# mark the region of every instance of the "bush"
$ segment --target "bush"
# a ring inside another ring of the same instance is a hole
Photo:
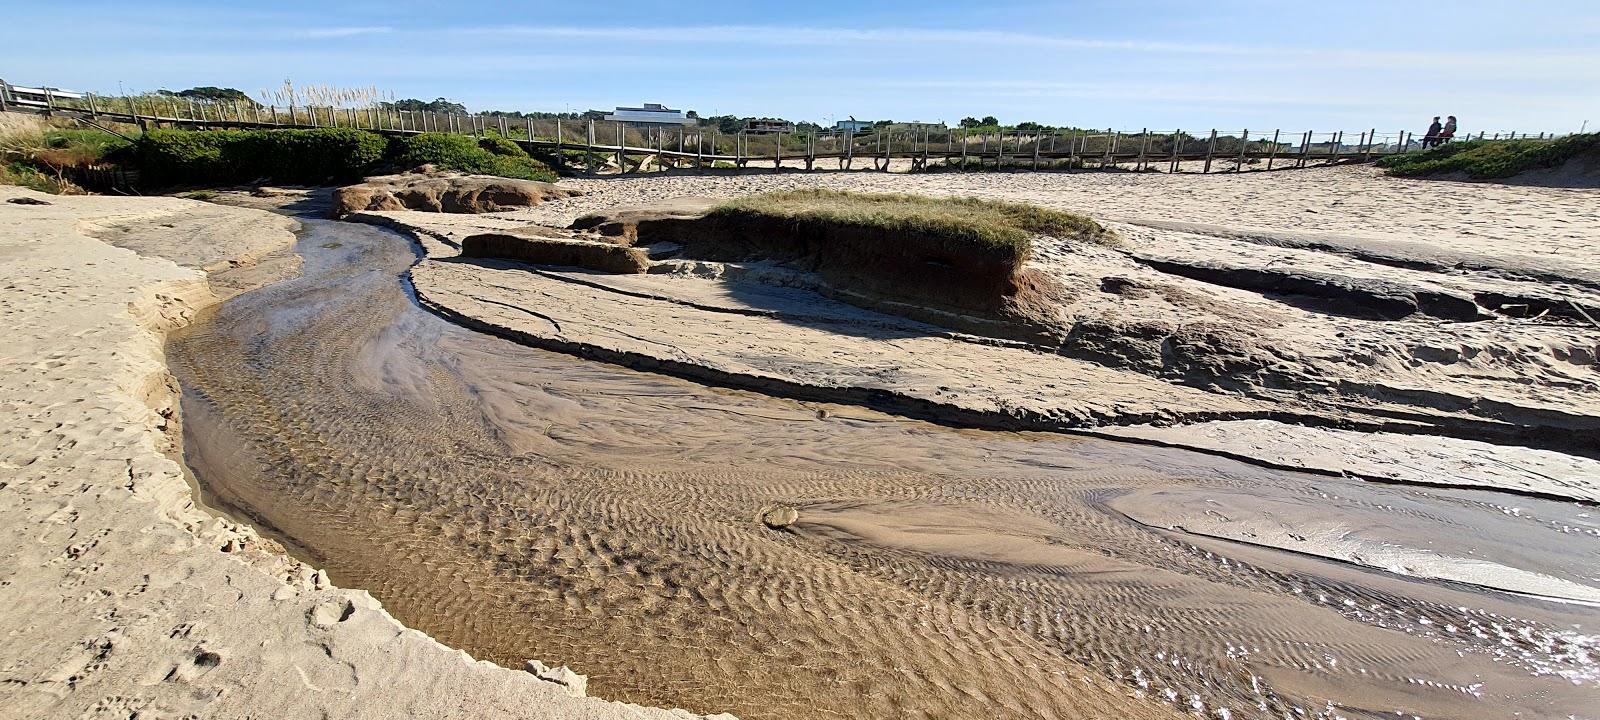
[[[12,162],[0,165],[0,185],[15,185],[41,192],[53,194],[81,194],[83,190],[59,175],[48,174],[25,162]]]
[[[0,138],[0,184],[13,184],[44,192],[59,194],[82,193],[83,189],[74,183],[78,171],[99,163],[129,147],[128,141],[114,134],[98,130],[62,129],[29,129],[18,132],[11,132]]]
[[[382,161],[387,143],[381,135],[348,128],[323,128],[302,130],[244,130],[198,131],[155,130],[148,133],[136,144],[135,152],[143,181],[155,186],[182,184],[237,183],[261,180],[285,183],[311,184],[358,179]]]
[[[389,151],[397,164],[408,169],[429,163],[440,169],[513,178],[553,182],[558,179],[556,173],[546,164],[530,157],[512,142],[503,138],[485,138],[483,142],[489,142],[498,147],[501,142],[516,148],[520,155],[498,154],[481,146],[479,142],[467,136],[439,133],[423,133],[393,140]]]
[[[1600,133],[1588,133],[1550,141],[1534,140],[1453,142],[1423,151],[1383,157],[1376,164],[1388,170],[1389,174],[1404,177],[1425,177],[1461,172],[1471,179],[1489,179],[1506,178],[1531,169],[1557,166],[1569,158],[1583,153],[1600,152]]]
[[[529,155],[523,148],[513,141],[497,135],[490,135],[479,140],[479,147],[495,155],[510,157],[529,157]]]

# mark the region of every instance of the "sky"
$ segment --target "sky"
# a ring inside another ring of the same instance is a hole
[[[0,12],[12,28],[0,50],[0,78],[19,85],[42,85],[107,94],[208,85],[239,88],[253,96],[285,82],[378,88],[385,96],[454,99],[474,110],[575,111],[657,102],[707,115],[770,116],[828,124],[846,118],[957,122],[966,115],[1062,126],[1165,130],[1422,130],[1433,115],[1458,115],[1463,132],[1568,132],[1600,126],[1600,0],[1305,3],[1258,0],[1029,2],[855,1],[704,3],[583,2],[231,1],[152,0],[141,2],[0,0]]]

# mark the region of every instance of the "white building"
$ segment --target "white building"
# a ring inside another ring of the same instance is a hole
[[[684,111],[671,109],[657,103],[646,103],[641,107],[616,107],[614,113],[604,116],[605,121],[624,123],[634,127],[653,127],[695,125],[697,120],[685,116]]]

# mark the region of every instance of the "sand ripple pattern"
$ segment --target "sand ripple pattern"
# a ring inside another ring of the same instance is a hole
[[[1274,472],[1190,453],[1071,438],[953,430],[846,407],[825,407],[715,389],[530,349],[464,330],[417,309],[404,292],[403,274],[414,258],[405,241],[380,229],[312,222],[301,244],[306,277],[240,296],[172,342],[168,355],[184,387],[188,455],[210,502],[249,516],[348,585],[369,589],[401,620],[473,655],[518,667],[526,657],[568,664],[589,675],[591,692],[612,699],[769,719],[801,716],[969,718],[1155,717],[1175,709],[1230,717],[1387,716],[1581,715],[1595,708],[1595,610],[1399,575],[1143,523],[1138,493],[1167,488],[1217,496],[1221,514],[1242,494],[1287,499],[1366,522],[1407,522],[1423,508],[1530,538],[1527,547],[1564,546],[1549,572],[1567,572],[1572,554],[1595,558],[1600,538],[1577,506],[1523,500],[1513,515],[1489,493],[1431,493]],[[786,532],[757,522],[763,509],[783,503],[800,509],[800,522]]]

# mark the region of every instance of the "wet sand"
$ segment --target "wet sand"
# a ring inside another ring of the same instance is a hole
[[[249,527],[199,509],[175,450],[180,395],[163,353],[163,337],[227,295],[294,270],[295,221],[278,215],[171,198],[48,195],[0,185],[0,312],[6,332],[0,346],[0,617],[0,718],[454,718],[685,719],[687,714],[572,696],[571,688],[522,671],[475,660],[399,623],[364,591],[331,587],[325,573],[283,555],[281,547]],[[224,279],[204,268],[232,268]]]
[[[416,256],[405,239],[375,228],[312,222],[300,243],[305,276],[237,297],[169,343],[169,359],[184,388],[185,448],[210,502],[249,517],[344,584],[371,590],[396,617],[452,646],[510,665],[531,657],[573,665],[599,697],[759,718],[808,714],[868,717],[1134,717],[1195,710],[1272,718],[1294,713],[1358,716],[1580,716],[1596,705],[1595,558],[1600,531],[1590,507],[1469,490],[1410,489],[1275,471],[1195,453],[1048,435],[953,430],[849,407],[824,406],[727,391],[539,351],[459,328],[416,308],[401,278]],[[800,522],[780,532],[757,521],[765,508],[797,507]],[[1368,568],[1375,546],[1393,571]]]

